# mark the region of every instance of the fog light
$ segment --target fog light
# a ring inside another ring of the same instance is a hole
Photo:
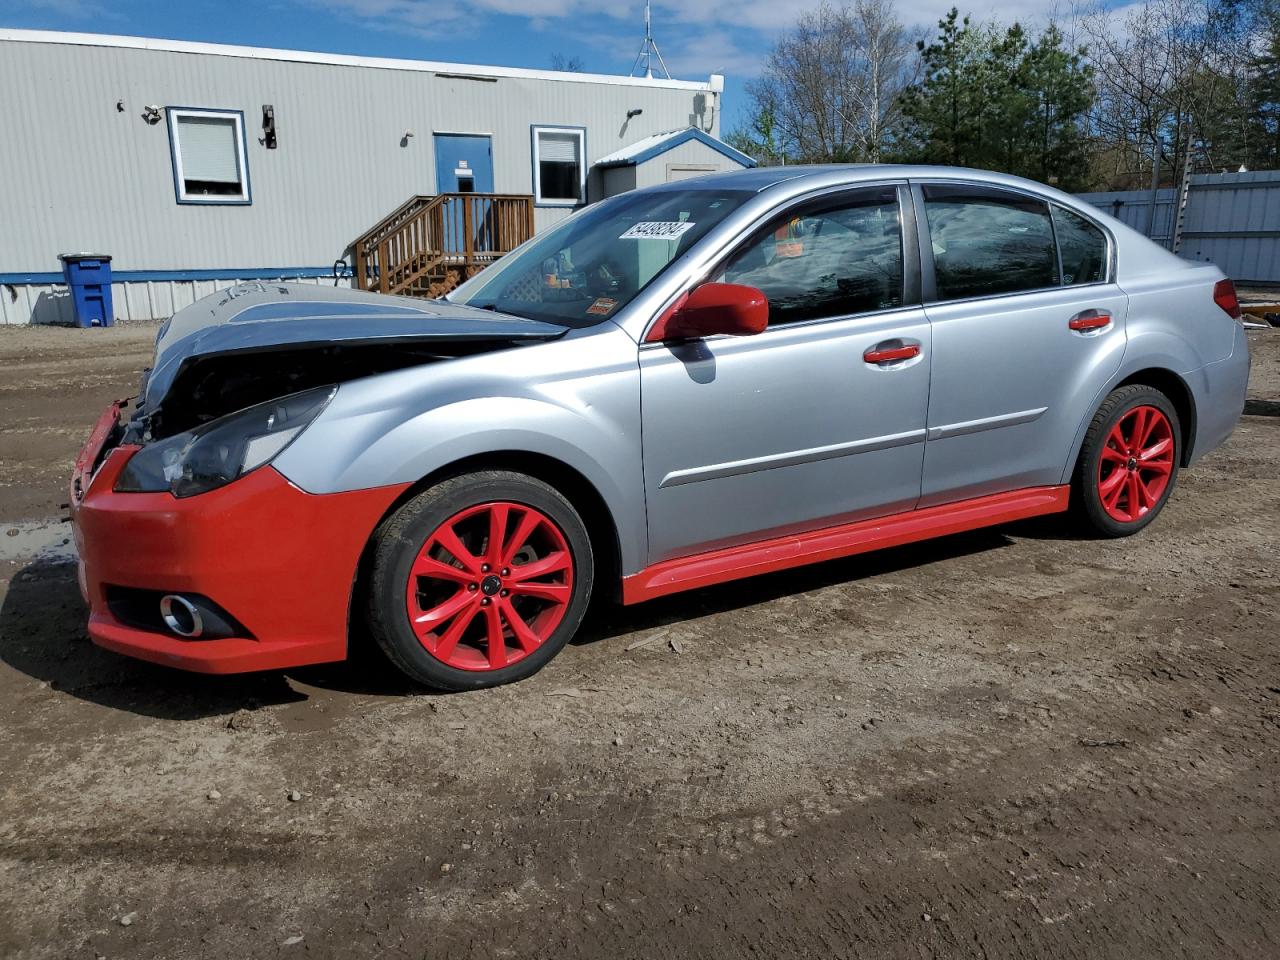
[[[204,626],[200,611],[194,604],[180,595],[166,594],[159,600],[159,607],[162,620],[171,631],[183,637],[194,638],[201,636]]]

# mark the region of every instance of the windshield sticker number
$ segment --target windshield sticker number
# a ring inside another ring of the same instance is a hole
[[[682,235],[695,226],[694,222],[688,221],[654,221],[650,222],[639,222],[633,225],[621,235],[619,239],[641,239],[678,240]]]
[[[618,302],[615,298],[602,297],[597,299],[588,307],[586,312],[591,315],[597,315],[604,316],[609,314],[616,307]]]

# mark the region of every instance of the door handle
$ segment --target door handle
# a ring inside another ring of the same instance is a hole
[[[871,347],[864,354],[864,361],[871,364],[877,364],[886,362],[906,360],[920,355],[921,349],[920,344],[907,344],[897,347]]]
[[[1109,312],[1090,309],[1077,314],[1068,321],[1068,328],[1074,331],[1083,331],[1099,329],[1108,325],[1113,321]]]

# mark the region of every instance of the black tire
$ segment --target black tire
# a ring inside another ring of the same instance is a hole
[[[1111,538],[1130,536],[1140,531],[1150,524],[1165,506],[1175,486],[1183,446],[1180,422],[1175,408],[1167,396],[1157,389],[1146,385],[1134,384],[1114,390],[1100,406],[1086,433],[1072,482],[1072,510],[1078,522],[1095,535]],[[1100,463],[1109,438],[1118,424],[1140,407],[1152,407],[1161,412],[1168,422],[1173,447],[1167,481],[1154,504],[1147,507],[1136,519],[1120,520],[1108,511],[1100,491],[1101,475]]]
[[[458,691],[495,686],[524,679],[544,667],[575,634],[586,611],[593,590],[594,562],[589,535],[579,514],[563,495],[539,479],[513,472],[488,470],[452,477],[413,497],[388,518],[375,534],[365,600],[369,632],[394,665],[413,680],[433,688]],[[407,592],[411,569],[434,532],[461,512],[491,502],[515,503],[538,510],[557,527],[571,554],[572,586],[561,621],[541,643],[510,666],[491,669],[467,669],[449,665],[429,651],[413,629],[407,608]]]

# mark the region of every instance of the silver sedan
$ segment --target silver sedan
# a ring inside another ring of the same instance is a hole
[[[251,284],[225,291],[176,314],[160,332],[155,363],[136,402],[104,413],[72,477],[73,512],[94,641],[123,653],[198,671],[236,672],[342,659],[362,625],[401,670],[430,686],[463,690],[517,680],[542,668],[575,633],[593,596],[632,604],[665,594],[1021,518],[1070,510],[1083,536],[1130,536],[1152,522],[1169,499],[1179,472],[1227,439],[1243,407],[1249,360],[1233,286],[1214,266],[1184,261],[1068,194],[1012,177],[950,168],[859,166],[750,170],[632,192],[585,208],[436,302],[288,284]]]

